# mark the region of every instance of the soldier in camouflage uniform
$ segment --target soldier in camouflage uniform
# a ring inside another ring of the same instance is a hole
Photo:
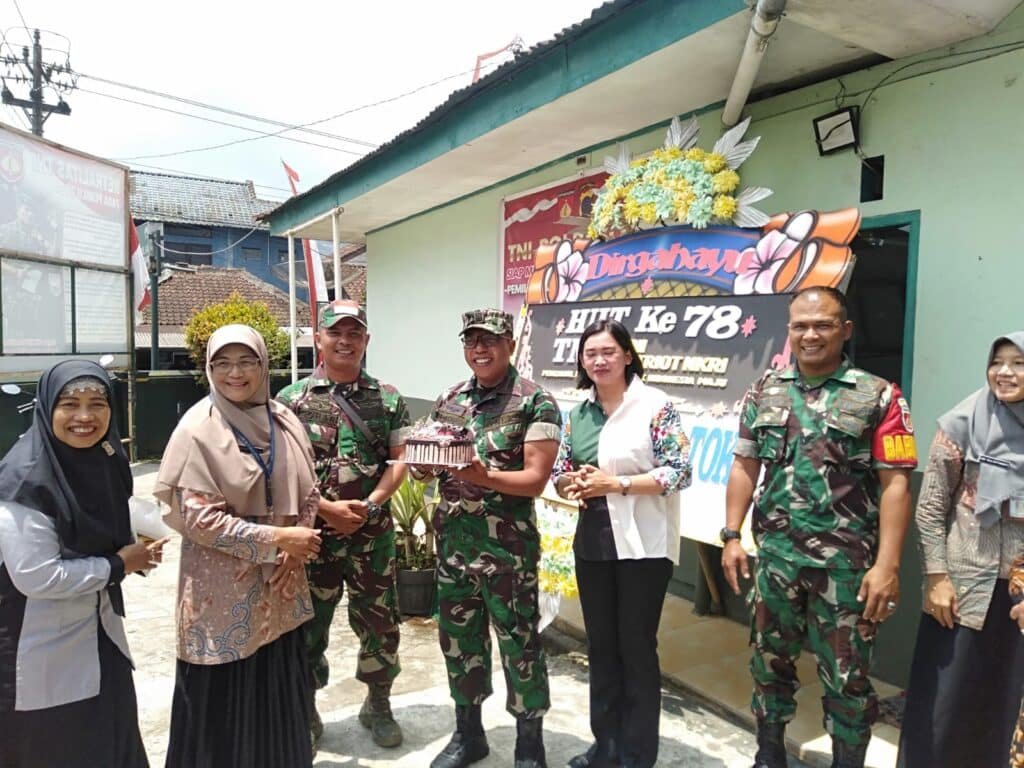
[[[517,720],[515,768],[546,768],[541,723],[550,703],[545,659],[538,631],[538,566],[540,545],[533,500],[545,487],[557,453],[561,419],[558,406],[548,393],[520,375],[510,363],[514,346],[511,315],[498,310],[486,309],[464,313],[462,335],[465,359],[475,376],[447,390],[436,402],[430,418],[473,430],[478,456],[470,467],[440,472],[440,502],[433,517],[438,543],[439,636],[456,710],[456,731],[450,742],[431,764],[431,768],[463,768],[487,756],[489,749],[480,719],[481,703],[492,693],[490,625],[498,638],[507,691],[507,709]],[[427,468],[414,468],[415,475]]]
[[[789,341],[798,364],[783,371],[769,371],[750,388],[741,406],[740,427],[727,492],[727,524],[723,532],[723,569],[731,587],[739,594],[738,572],[749,578],[747,558],[738,538],[762,465],[766,471],[754,505],[752,525],[758,551],[753,588],[750,593],[753,694],[752,707],[759,728],[755,768],[785,767],[784,728],[795,714],[796,662],[806,640],[817,657],[819,677],[824,687],[824,724],[833,741],[834,768],[861,768],[879,704],[868,676],[876,627],[897,609],[899,559],[910,516],[909,472],[917,463],[910,411],[897,386],[854,367],[843,356],[843,345],[853,332],[842,293],[830,288],[811,288],[797,293],[790,304]]]
[[[370,689],[358,717],[379,746],[399,746],[403,735],[391,712],[389,700],[392,682],[399,672],[399,633],[395,586],[395,533],[387,501],[404,477],[404,464],[387,464],[387,459],[400,460],[409,417],[406,404],[398,391],[360,370],[368,339],[365,314],[355,302],[337,301],[320,310],[316,343],[323,361],[313,375],[283,389],[276,398],[290,408],[306,426],[314,451],[321,496],[319,512],[325,528],[320,556],[307,567],[315,616],[305,627],[315,689],[327,685],[328,669],[325,653],[334,612],[347,584],[349,623],[361,642],[356,677]],[[318,743],[324,727],[314,705],[311,715],[314,745]],[[346,402],[363,425],[346,413]]]

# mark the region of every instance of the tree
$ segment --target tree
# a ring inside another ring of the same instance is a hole
[[[287,334],[281,330],[266,303],[246,300],[237,292],[233,292],[225,301],[210,305],[194,314],[185,327],[185,343],[197,368],[205,373],[206,350],[209,338],[218,328],[231,324],[243,324],[251,326],[264,337],[268,351],[270,369],[282,366],[289,352],[289,342]],[[205,382],[205,374],[201,377]]]

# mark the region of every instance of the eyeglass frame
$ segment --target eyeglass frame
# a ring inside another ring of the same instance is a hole
[[[830,321],[818,321],[806,323],[787,323],[787,329],[791,332],[800,335],[802,335],[813,329],[818,334],[828,334],[842,328],[846,321],[836,320]]]
[[[460,340],[464,349],[473,349],[480,345],[488,349],[492,349],[498,346],[502,340],[511,340],[509,336],[495,334],[485,331],[481,331],[474,334],[467,334],[462,336]]]
[[[242,374],[251,373],[260,367],[260,360],[257,358],[248,358],[236,361],[232,361],[221,358],[210,361],[210,367],[213,372],[220,374],[228,374],[233,370],[237,368]]]

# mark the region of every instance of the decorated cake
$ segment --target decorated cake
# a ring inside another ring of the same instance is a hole
[[[471,430],[465,428],[437,422],[429,422],[416,427],[405,443],[405,451],[404,462],[411,464],[417,464],[451,466],[468,465],[476,454]]]

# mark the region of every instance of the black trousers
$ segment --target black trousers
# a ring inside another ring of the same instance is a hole
[[[661,702],[661,684],[656,635],[673,564],[668,558],[629,560],[589,561],[576,557],[576,573],[587,638],[590,679],[590,727],[599,745],[613,740],[619,745],[619,758],[623,768],[652,768],[657,761]]]
[[[1008,763],[1013,732],[1017,722],[1024,676],[1024,642],[1016,622],[1009,619],[1010,603],[1007,580],[998,578],[983,627],[980,632],[957,624],[953,629],[944,628],[928,614],[922,614],[915,647],[900,740],[897,768],[1004,768]]]

